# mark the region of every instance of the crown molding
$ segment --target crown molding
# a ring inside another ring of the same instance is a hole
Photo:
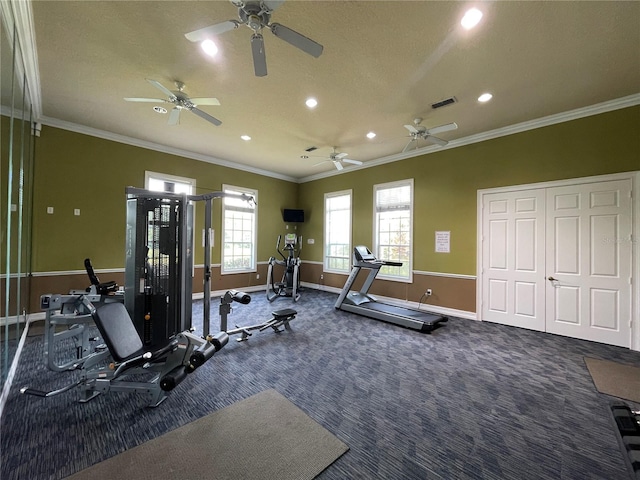
[[[214,157],[164,145],[102,130],[46,116],[43,116],[38,119],[41,124],[107,140],[160,152],[205,162],[225,167],[296,183],[299,182],[297,178],[257,168],[244,165]]]
[[[593,105],[520,123],[450,141],[447,145],[443,147],[432,145],[408,152],[391,155],[367,162],[363,165],[349,168],[349,172],[424,155],[472,144],[548,126],[629,107],[640,105],[640,93],[632,95]],[[330,177],[342,173],[337,171],[316,174],[298,179],[298,183],[303,183]]]

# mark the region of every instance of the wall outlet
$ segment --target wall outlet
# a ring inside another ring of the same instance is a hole
[[[320,280],[323,280],[324,278],[323,274],[320,275]]]
[[[425,291],[427,297],[431,296],[432,294],[432,289],[427,289],[426,292]]]
[[[259,279],[260,278],[260,274],[256,274],[256,279]]]

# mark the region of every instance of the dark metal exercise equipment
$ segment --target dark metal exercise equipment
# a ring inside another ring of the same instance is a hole
[[[102,348],[98,337],[92,336],[93,319],[89,312],[82,308],[82,298],[86,297],[96,308],[105,303],[124,302],[124,292],[118,290],[118,285],[112,281],[101,284],[93,269],[91,261],[88,257],[84,262],[85,267],[91,283],[85,290],[72,290],[69,295],[57,294],[50,294],[42,295],[40,299],[40,307],[45,313],[44,346],[45,363],[50,370],[58,372],[77,368],[78,361],[94,352],[96,348]],[[58,359],[56,354],[62,347],[67,346],[71,341],[76,353],[74,358],[62,360]]]
[[[119,302],[107,303],[96,309],[86,295],[80,295],[72,300],[78,315],[90,315],[98,329],[106,345],[79,359],[74,366],[80,373],[80,379],[62,388],[47,392],[23,386],[20,393],[43,397],[51,397],[78,387],[81,392],[80,402],[87,402],[101,393],[112,391],[144,394],[147,398],[148,406],[155,407],[165,400],[169,392],[228,342],[228,335],[223,332],[205,339],[185,331],[171,337],[165,344],[154,349],[145,348],[133,322],[123,304]]]
[[[237,302],[241,304],[249,304],[252,298],[246,293],[235,290],[229,290],[221,297],[219,310],[220,316],[220,331],[225,332],[230,336],[240,334],[240,338],[236,339],[239,342],[246,341],[252,335],[252,331],[257,330],[261,332],[271,328],[277,333],[282,333],[281,326],[286,330],[290,330],[289,322],[294,319],[297,314],[296,310],[290,308],[278,310],[272,312],[272,318],[262,323],[249,326],[238,326],[237,324],[235,329],[227,330],[228,316],[232,309],[231,306],[233,302]]]
[[[145,346],[151,347],[163,344],[171,337],[191,327],[191,297],[192,285],[193,205],[185,195],[156,192],[131,188],[127,188],[126,258],[125,279],[125,305]]]
[[[229,337],[224,331],[210,336],[207,314],[201,336],[193,335],[191,325],[191,291],[193,264],[193,202],[203,200],[206,204],[206,227],[211,229],[211,203],[213,199],[233,194],[218,192],[196,196],[152,192],[130,187],[126,189],[127,203],[126,267],[124,305],[120,302],[94,306],[91,301],[101,302],[105,295],[97,295],[98,291],[112,292],[116,285],[100,283],[88,260],[84,262],[92,284],[88,294],[65,296],[48,295],[44,301],[49,319],[48,334],[55,334],[56,323],[70,326],[61,337],[55,337],[51,344],[72,338],[77,354],[73,361],[61,364],[49,359],[47,365],[55,371],[80,370],[80,379],[60,389],[48,392],[25,387],[22,393],[45,397],[56,395],[78,387],[82,390],[81,401],[85,402],[106,391],[122,391],[147,394],[150,406],[156,406],[165,399],[168,392],[227,343]],[[210,248],[205,251],[206,260],[205,291],[210,296]],[[98,344],[98,338],[89,338],[88,327],[94,322],[105,344]],[[248,200],[252,197],[236,195]]]
[[[402,266],[401,262],[394,262],[377,259],[366,246],[355,246],[353,253],[353,268],[335,304],[335,308],[398,325],[423,332],[431,332],[449,320],[445,317],[422,311],[380,302],[373,296],[368,293],[381,267],[386,265],[393,266]],[[362,269],[368,270],[369,274],[359,292],[350,291],[358,275]]]
[[[80,379],[53,392],[24,387],[20,393],[44,397],[54,396],[78,387],[81,392],[81,402],[87,402],[99,394],[114,391],[146,394],[149,406],[158,406],[173,388],[227,344],[229,336],[225,328],[215,334],[210,334],[209,321],[211,286],[210,238],[212,210],[212,200],[230,195],[246,201],[254,201],[249,195],[217,192],[194,196],[154,192],[128,187],[127,192],[127,219],[125,289],[124,302],[113,294],[118,286],[111,282],[103,284],[98,280],[88,259],[84,262],[91,281],[89,292],[74,292],[70,295],[43,295],[42,304],[49,320],[48,335],[55,335],[56,325],[66,325],[69,331],[60,337],[46,337],[51,344],[71,338],[74,342],[77,356],[73,361],[61,364],[49,359],[46,364],[54,371],[80,370]],[[203,334],[196,336],[191,326],[191,290],[193,271],[193,204],[197,201],[205,201],[205,254]],[[272,328],[279,333],[281,325],[289,330],[289,321],[296,317],[296,310],[287,309],[273,312],[273,318],[259,325],[235,328],[230,334],[241,334],[241,340],[246,340],[252,330]],[[89,338],[88,329],[93,321],[102,338]],[[101,296],[98,292],[110,293]]]
[[[275,257],[270,257],[267,275],[267,298],[269,302],[273,302],[277,297],[291,297],[295,303],[300,299],[300,273],[299,273],[301,262],[300,257],[300,253],[302,249],[302,237],[295,234],[285,234],[285,241],[284,250],[287,254],[286,256],[280,249],[281,234],[277,238],[276,250],[283,260],[279,260]],[[283,276],[280,282],[275,282],[274,275],[274,265],[280,266],[284,268]],[[296,244],[300,247],[296,250]]]

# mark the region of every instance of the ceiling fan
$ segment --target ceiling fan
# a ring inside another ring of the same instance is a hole
[[[447,145],[449,142],[438,137],[434,136],[434,134],[455,130],[458,128],[457,124],[454,122],[429,129],[419,124],[422,122],[422,118],[414,118],[414,125],[404,125],[407,130],[409,130],[411,139],[403,150],[403,153],[413,149],[417,149],[419,139],[423,139],[430,142],[443,146]]]
[[[220,105],[220,102],[215,98],[189,98],[184,91],[185,84],[177,80],[175,83],[177,90],[173,91],[169,90],[157,81],[150,79],[145,79],[151,84],[167,95],[168,99],[140,98],[124,98],[125,101],[136,102],[169,103],[174,105],[169,117],[168,124],[175,125],[179,123],[180,114],[181,110],[188,110],[209,122],[217,126],[221,125],[221,121],[196,107],[199,105]],[[161,113],[166,113],[166,109],[165,111]]]
[[[341,162],[349,163],[356,165],[362,165],[363,163],[362,161],[345,158],[349,155],[346,153],[341,153],[337,152],[337,147],[333,147],[333,153],[330,154],[327,160],[325,160],[314,165],[315,166],[320,165],[327,162],[332,162],[338,171],[342,171],[344,167]]]
[[[255,75],[259,77],[267,75],[266,57],[262,32],[263,28],[267,28],[276,36],[305,52],[317,58],[322,54],[323,46],[316,42],[289,28],[277,23],[271,23],[271,15],[285,0],[272,0],[252,1],[230,0],[233,5],[237,7],[239,20],[230,20],[216,24],[185,34],[186,38],[192,42],[202,42],[212,37],[237,28],[241,25],[245,25],[252,30],[251,43]]]

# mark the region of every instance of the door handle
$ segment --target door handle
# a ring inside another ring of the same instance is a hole
[[[559,281],[553,277],[549,276],[551,277],[548,277],[548,280],[553,282],[554,281]]]

